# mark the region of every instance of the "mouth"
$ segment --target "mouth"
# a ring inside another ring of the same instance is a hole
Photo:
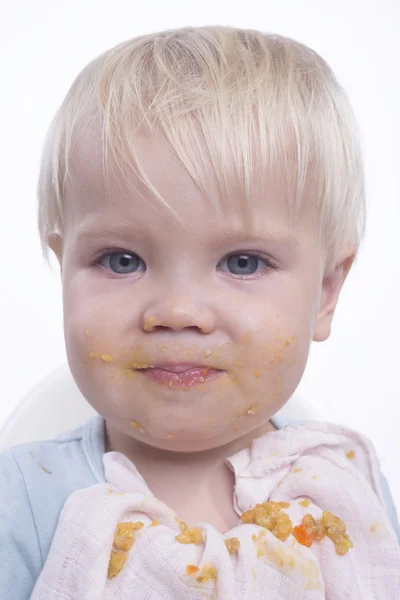
[[[183,364],[162,364],[139,370],[139,372],[145,376],[150,378],[157,383],[169,387],[191,387],[208,383],[226,374],[224,370],[212,368],[203,365]]]

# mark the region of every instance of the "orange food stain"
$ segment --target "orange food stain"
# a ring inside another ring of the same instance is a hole
[[[282,541],[285,541],[289,536],[292,531],[292,522],[287,513],[281,512],[282,508],[282,504],[287,505],[287,503],[274,502],[270,501],[267,501],[261,504],[258,504],[253,508],[245,512],[241,516],[241,521],[246,524],[254,523],[264,528],[264,535],[266,534],[266,530],[272,531],[273,535]]]
[[[289,569],[296,568],[295,554],[286,546],[282,545],[278,546],[270,545],[268,539],[264,539],[266,535],[266,530],[264,529],[259,533],[254,542],[257,550],[257,558],[264,558],[273,563],[280,569],[284,569],[287,573]]]
[[[187,565],[186,570],[187,574],[191,576],[192,575],[197,572],[200,571],[199,567],[198,567],[194,565]]]
[[[127,553],[131,548],[133,544],[135,531],[142,529],[145,525],[141,522],[122,522],[117,525],[113,541],[113,549],[110,558],[108,568],[108,578],[112,579],[118,575],[122,569],[127,559]]]
[[[115,577],[119,574],[123,567],[126,561],[127,557],[127,552],[117,552],[112,550],[108,567],[108,578],[111,579]]]
[[[273,353],[272,358],[269,362],[269,364],[271,364],[276,361],[281,361],[282,359],[282,351],[288,346],[292,344],[294,340],[294,336],[291,336],[291,337],[287,339],[283,346]],[[279,335],[276,339],[280,340],[283,338]]]
[[[150,317],[146,318],[143,324],[143,328],[145,331],[149,331],[156,325],[157,321],[158,320],[154,317]]]
[[[195,528],[190,528],[186,526],[186,529],[182,530],[182,532],[175,537],[176,541],[182,544],[192,544],[199,545],[203,543],[203,539],[202,530],[199,528],[193,527]]]
[[[261,374],[260,370],[255,370],[254,372],[254,376],[257,378],[259,378]]]
[[[175,515],[175,520],[179,526],[179,528],[182,530],[180,531],[185,531],[188,527],[186,523],[182,521],[176,516]]]
[[[304,507],[308,507],[311,502],[310,499],[304,499],[298,502],[299,505]]]
[[[304,524],[303,524],[293,528],[293,535],[298,542],[302,545],[306,546],[307,547],[311,547],[313,539],[311,534],[308,530]]]
[[[93,351],[89,353],[89,357],[93,359],[99,357],[99,353],[95,351]]]
[[[355,451],[353,450],[351,450],[346,453],[346,457],[351,460],[354,459],[355,455]]]
[[[230,538],[225,540],[225,544],[227,549],[230,554],[238,553],[238,552],[240,548],[240,542],[238,538],[234,537],[235,538]]]
[[[133,370],[129,369],[126,369],[121,371],[121,376],[124,377],[135,377],[136,375]]]
[[[310,547],[314,541],[320,541],[327,537],[331,539],[334,544],[336,553],[340,556],[345,555],[354,546],[349,536],[346,532],[346,526],[342,520],[328,511],[323,511],[322,518],[316,521],[311,514],[307,514],[303,517],[301,525],[294,527],[292,533],[295,539],[301,544],[305,546]]]
[[[109,363],[112,362],[112,357],[108,354],[101,354],[100,358],[105,362]]]
[[[113,542],[115,549],[126,551],[130,550],[133,544],[134,538],[134,532],[143,528],[144,524],[141,522],[123,522],[118,524],[115,533]]]
[[[157,518],[155,519],[151,522],[150,527],[154,527],[160,525],[160,520],[161,519]]]
[[[254,404],[253,404],[246,410],[246,414],[249,415],[254,415],[259,411],[259,407],[258,407]]]
[[[171,439],[173,437],[173,433],[172,435],[171,433],[167,435],[167,439]]]
[[[145,433],[145,429],[137,422],[133,420],[129,421],[129,422],[132,428],[138,429],[141,433]]]
[[[374,522],[376,523],[372,523],[370,527],[370,531],[371,533],[375,533],[378,528],[379,528],[380,524],[379,522]]]
[[[30,452],[30,454],[32,457],[37,463],[42,470],[46,473],[50,475],[52,475],[52,472],[50,471],[39,462],[36,458],[32,452]]]
[[[205,565],[202,569],[199,576],[196,577],[196,581],[200,583],[206,582],[209,581],[216,581],[217,579],[217,569],[210,564],[209,565]]]
[[[172,387],[173,383],[173,382],[171,379],[168,383],[168,387]]]
[[[292,473],[295,473],[302,472],[303,469],[301,468],[296,468],[292,470]]]

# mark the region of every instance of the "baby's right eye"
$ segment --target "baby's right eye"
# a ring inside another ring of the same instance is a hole
[[[140,257],[134,253],[123,251],[117,251],[111,252],[105,254],[99,259],[98,264],[117,274],[129,274],[147,270],[146,269],[146,265]]]

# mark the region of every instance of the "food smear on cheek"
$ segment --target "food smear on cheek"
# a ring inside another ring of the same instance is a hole
[[[133,420],[129,420],[131,421],[129,422],[132,428],[139,430],[141,433],[145,433],[145,431],[144,427],[137,422]]]
[[[105,353],[100,355],[101,360],[108,363],[112,362],[112,357],[108,354]]]
[[[252,404],[246,408],[242,411],[238,411],[234,413],[234,418],[239,418],[243,417],[247,415],[254,415],[258,413],[260,409],[256,404]]]
[[[149,357],[143,350],[142,346],[138,346],[132,351],[126,353],[121,357],[119,357],[116,361],[111,354],[107,352],[95,350],[91,350],[88,356],[93,361],[99,361],[100,363],[111,364],[112,362],[113,367],[110,372],[112,373],[112,378],[118,375],[122,377],[128,377],[130,378],[135,376],[137,370],[152,368],[153,366]]]
[[[280,362],[283,360],[282,353],[287,347],[292,345],[294,340],[294,336],[291,336],[284,342],[279,346],[277,350],[273,353],[271,359],[270,357],[269,364],[271,364],[276,362]]]

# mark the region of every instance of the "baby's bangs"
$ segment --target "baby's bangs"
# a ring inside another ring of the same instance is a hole
[[[272,178],[280,184],[289,214],[293,220],[297,219],[302,208],[310,165],[322,181],[313,180],[313,187],[325,188],[324,171],[317,163],[317,135],[322,123],[316,122],[316,108],[312,103],[319,95],[306,92],[305,77],[285,69],[277,68],[274,44],[267,44],[261,33],[228,30],[224,37],[207,30],[202,32],[191,31],[190,37],[182,34],[161,35],[148,43],[122,45],[107,58],[99,70],[95,87],[97,91],[103,123],[103,138],[106,170],[113,161],[128,182],[126,168],[133,169],[162,205],[174,212],[146,175],[137,152],[135,140],[144,132],[155,137],[161,131],[196,184],[217,209],[242,211],[245,218],[250,219],[257,202],[265,202],[268,198],[268,182]],[[209,174],[210,164],[217,180],[220,198],[209,198]],[[258,188],[265,186],[265,196],[254,193],[256,183]],[[316,208],[316,195],[312,207]]]
[[[214,26],[171,30],[139,37],[121,44],[92,61],[77,77],[55,119],[45,145],[38,188],[39,202],[39,227],[44,250],[51,234],[63,230],[65,194],[69,172],[69,157],[75,136],[100,117],[105,176],[116,168],[121,179],[129,186],[128,170],[133,169],[154,196],[156,207],[168,210],[181,220],[154,186],[144,171],[139,154],[138,136],[150,134],[156,141],[157,132],[165,135],[171,147],[203,194],[217,209],[226,211],[241,210],[244,218],[251,222],[258,203],[266,202],[277,182],[290,219],[294,227],[303,210],[315,221],[318,239],[324,244],[332,268],[343,247],[351,245],[357,249],[365,229],[365,195],[363,165],[357,127],[348,98],[325,61],[316,53],[302,44],[285,37],[229,27]],[[210,173],[216,178],[219,198],[210,197]]]

